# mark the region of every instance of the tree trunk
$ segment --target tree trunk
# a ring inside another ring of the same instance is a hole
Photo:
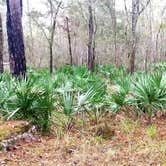
[[[70,18],[66,17],[67,31],[68,39],[69,51],[70,61],[70,65],[73,65],[73,61],[72,52],[71,39],[70,31],[69,26],[69,19]]]
[[[131,36],[131,53],[129,59],[130,57],[129,64],[129,70],[128,68],[130,74],[134,73],[135,67],[135,62],[136,46],[136,28],[138,16],[137,14],[139,13],[137,13],[138,7],[137,0],[132,0],[132,25],[131,29],[132,27],[131,31],[132,29]]]
[[[51,12],[51,17],[52,21],[50,38],[49,45],[50,49],[49,47],[50,51],[50,72],[52,75],[53,71],[53,66],[54,68],[53,59],[53,50],[54,42],[55,32],[57,20],[57,16],[59,12],[62,2],[62,1],[59,2],[55,13],[54,14],[53,10],[54,12],[53,7],[54,9],[53,4],[52,0],[50,2],[49,0]]]
[[[28,17],[29,21],[28,19],[29,26],[30,40],[31,44],[30,42],[30,48],[31,56],[34,57],[34,42],[33,37],[32,24],[32,19],[30,13],[30,7],[29,0],[27,0],[27,7]]]
[[[129,73],[132,73],[130,74],[134,73],[135,69],[135,63],[136,49],[137,41],[136,30],[138,19],[141,14],[146,8],[149,5],[150,1],[151,0],[147,0],[145,5],[142,6],[142,8],[140,8],[141,1],[139,0],[132,0],[132,19],[131,32],[132,30],[131,35],[131,53],[129,59],[130,57],[129,62],[129,67],[128,69]]]
[[[114,44],[114,61],[115,65],[118,65],[117,49],[117,24],[116,11],[115,4],[115,0],[108,0],[108,6],[112,21],[113,36]]]
[[[94,26],[93,13],[92,8],[92,4],[91,0],[89,0],[89,36],[88,51],[88,69],[91,71],[93,71],[95,66],[95,48],[94,33],[95,35]]]
[[[146,50],[145,61],[145,66],[144,66],[146,74],[148,71],[148,50]]]
[[[49,46],[50,52],[50,73],[53,73],[53,46],[50,42],[50,48]]]
[[[23,37],[22,20],[22,0],[7,0],[7,26],[8,44],[9,54],[10,68],[12,75],[18,77],[25,78],[26,72],[26,61],[25,54]]]
[[[2,25],[2,21],[1,12],[0,15],[0,73],[3,73],[3,32]]]

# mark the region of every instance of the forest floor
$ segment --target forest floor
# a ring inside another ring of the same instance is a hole
[[[100,120],[97,125],[91,121],[87,122],[84,128],[77,124],[70,132],[60,131],[56,131],[48,136],[39,136],[39,138],[33,141],[23,141],[19,142],[15,148],[7,152],[0,152],[0,166],[78,166],[146,166],[166,166],[166,118],[162,116],[153,119],[153,126],[149,127],[146,122],[143,118],[138,121],[123,114],[119,114],[114,117],[109,117],[106,119]]]

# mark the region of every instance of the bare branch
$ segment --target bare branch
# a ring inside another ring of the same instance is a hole
[[[130,25],[129,16],[128,12],[129,14],[127,7],[126,0],[124,0],[125,14],[126,12],[127,21],[128,25]]]
[[[53,43],[55,31],[56,24],[57,20],[57,16],[59,12],[59,10],[62,4],[62,1],[60,1],[57,7],[53,20],[52,30],[51,37],[50,41],[51,39],[50,44],[54,45],[53,44]]]
[[[143,11],[144,11],[151,1],[152,0],[147,0],[146,4],[142,7],[138,13],[139,16]]]
[[[35,18],[36,17],[32,17],[32,19],[34,22],[40,29],[44,35],[48,43],[50,44],[50,41],[48,36],[47,35],[46,31],[45,30]]]

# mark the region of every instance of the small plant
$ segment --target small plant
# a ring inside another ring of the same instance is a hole
[[[130,119],[126,119],[122,121],[121,120],[120,127],[124,134],[128,135],[135,132],[136,129],[138,124],[136,122],[132,122]]]
[[[110,97],[108,101],[109,104],[113,112],[115,113],[119,111],[128,104],[127,96],[128,96],[130,88],[130,81],[129,77],[124,77],[126,78],[121,77],[123,78],[117,78],[114,82],[115,85],[113,86],[114,90],[112,90],[113,92]]]
[[[146,130],[146,132],[147,136],[153,140],[156,138],[157,138],[158,133],[157,128],[156,126],[153,125],[149,126]]]
[[[73,116],[75,112],[73,111],[75,111],[74,108],[74,97],[71,92],[65,92],[62,96],[61,104],[63,108],[63,112],[66,117],[67,117],[67,121],[66,125],[67,129],[71,129],[73,122]]]
[[[100,145],[103,144],[104,141],[102,136],[97,136],[94,138],[94,142],[97,142],[95,143]]]
[[[131,151],[133,148],[132,137],[133,137],[138,127],[138,122],[136,122],[138,121],[134,122],[129,119],[124,119],[126,120],[122,120],[120,124],[121,131],[125,134],[128,142],[128,147]]]

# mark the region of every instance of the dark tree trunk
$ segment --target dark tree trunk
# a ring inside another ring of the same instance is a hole
[[[7,27],[8,43],[9,55],[10,69],[13,76],[25,78],[26,74],[26,61],[25,54],[23,37],[22,20],[22,0],[7,0]]]
[[[93,71],[95,66],[95,44],[94,37],[95,33],[94,26],[94,21],[93,17],[92,4],[91,0],[89,0],[89,36],[88,51],[88,69],[91,71]]]
[[[66,17],[67,31],[68,39],[69,51],[70,61],[70,65],[73,65],[73,59],[72,52],[71,39],[70,31],[69,26],[69,19],[70,18]]]
[[[2,25],[2,21],[1,12],[0,15],[0,73],[3,73],[3,32]]]

